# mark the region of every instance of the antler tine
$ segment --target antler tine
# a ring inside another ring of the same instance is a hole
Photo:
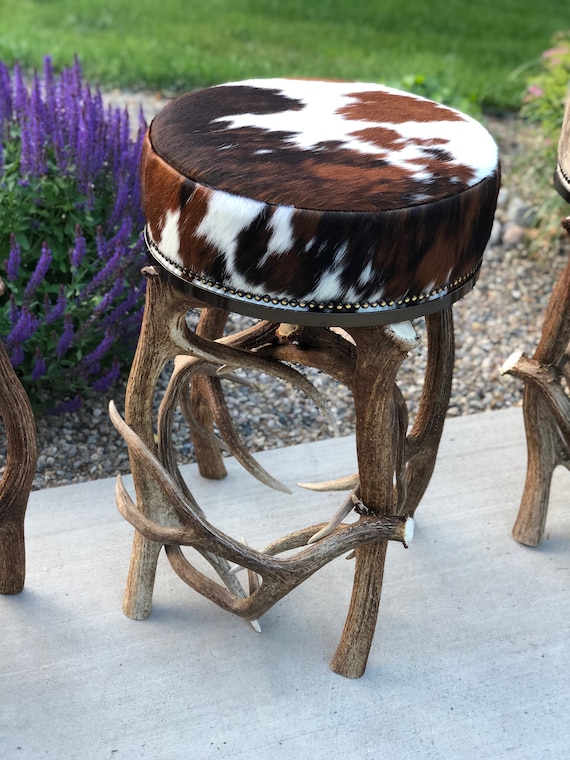
[[[128,444],[131,455],[143,465],[160,491],[165,502],[172,506],[182,522],[191,526],[194,531],[192,539],[187,545],[195,545],[231,560],[238,564],[247,566],[261,574],[282,573],[284,569],[278,564],[271,564],[258,552],[244,546],[210,524],[205,518],[201,509],[195,509],[193,501],[188,502],[175,480],[137,435],[122,418],[111,400],[109,407],[110,418],[115,427]],[[129,520],[144,536],[146,530],[144,521],[140,523],[140,527]],[[153,540],[162,541],[154,536],[146,536]],[[150,524],[148,529],[155,529]]]
[[[220,382],[217,378],[210,378],[208,385],[211,407],[223,440],[238,462],[252,475],[261,482],[274,489],[290,495],[291,490],[265,470],[250,453],[242,441],[233,423]]]
[[[237,597],[246,598],[248,595],[236,576],[230,572],[230,566],[226,559],[194,545],[200,539],[195,530],[190,526],[177,527],[161,525],[144,516],[134,503],[126,490],[120,474],[117,478],[115,493],[118,511],[133,527],[148,538],[164,545],[187,546],[192,546],[208,561],[218,574],[228,589]]]
[[[336,427],[336,421],[328,408],[325,397],[313,385],[304,374],[287,365],[244,350],[240,347],[231,345],[226,338],[211,341],[193,332],[183,322],[182,329],[172,329],[172,336],[181,351],[216,363],[227,367],[228,371],[239,368],[250,369],[265,372],[286,382],[296,387],[308,396],[326,416],[331,426]]]
[[[191,405],[183,390],[193,375],[204,372],[211,375],[215,372],[215,366],[210,362],[192,357],[179,356],[175,363],[175,369],[159,410],[159,429],[160,449],[168,459],[163,461],[169,471],[173,472],[176,468],[173,448],[170,442],[170,432],[174,408],[179,401],[186,410],[188,415],[192,415]],[[210,375],[207,386],[210,405],[222,437],[221,445],[229,450],[245,469],[259,481],[276,490],[290,494],[290,489],[272,476],[251,455],[242,441],[232,421],[219,380]],[[203,434],[207,434],[218,441],[216,436],[204,429]],[[202,427],[195,426],[202,432]]]
[[[190,356],[180,355],[175,358],[174,367],[169,383],[159,406],[157,422],[161,459],[170,473],[176,468],[174,452],[171,442],[170,436],[175,408],[179,403],[184,417],[190,428],[198,431],[203,435],[214,441],[221,449],[225,449],[223,442],[212,432],[201,425],[195,418],[184,391],[192,377],[197,374],[214,374],[216,370],[216,365],[209,361]]]
[[[332,480],[320,482],[301,482],[297,483],[298,486],[305,489],[319,492],[332,491],[341,491],[353,489],[359,484],[359,473],[355,473],[355,474]]]
[[[329,535],[341,524],[342,520],[350,514],[353,510],[355,505],[354,498],[356,489],[354,489],[352,493],[348,496],[327,524],[308,539],[307,543],[312,544],[324,538]]]

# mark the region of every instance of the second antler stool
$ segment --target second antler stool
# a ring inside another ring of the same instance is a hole
[[[524,380],[523,409],[527,447],[527,464],[526,477],[518,513],[513,529],[513,537],[521,543],[536,547],[542,540],[546,525],[553,472],[560,465],[570,470],[570,398],[568,394],[570,387],[570,256],[565,268],[554,286],[544,317],[541,338],[531,358],[520,352],[513,353],[503,365],[502,372]],[[554,175],[554,186],[564,200],[570,204],[570,95],[566,102],[562,128],[558,145],[558,158]],[[562,226],[570,235],[570,215],[562,219]]]
[[[128,443],[136,493],[136,506],[118,480],[118,508],[136,529],[124,609],[127,615],[141,620],[150,613],[157,557],[163,545],[174,570],[188,584],[226,610],[254,622],[277,601],[332,559],[355,549],[356,567],[351,605],[332,669],[348,677],[359,677],[364,671],[377,619],[387,540],[409,541],[412,515],[431,478],[449,400],[454,354],[451,304],[473,288],[491,229],[500,181],[497,147],[485,128],[460,112],[416,96],[374,84],[277,79],[237,82],[190,93],[170,102],[151,124],[142,156],[142,190],[148,246],[154,266],[147,268],[147,301],[140,339],[127,390],[125,422],[111,405],[112,420]],[[225,469],[211,432],[215,424],[240,462],[269,485],[279,487],[240,444],[230,423],[219,376],[236,368],[260,369],[295,383],[320,401],[311,384],[291,364],[318,367],[351,388],[355,403],[358,476],[343,484],[352,492],[327,526],[313,524],[256,551],[212,526],[178,472],[170,436],[173,409],[179,404],[192,430],[201,473],[221,478]],[[420,340],[410,320],[426,315],[428,347],[426,376],[416,422],[408,432],[408,410],[395,380],[401,363]],[[230,310],[260,319],[252,328],[224,338],[224,326]],[[174,358],[174,370],[154,427],[153,401],[160,372]],[[223,586],[191,565],[180,547],[195,548],[217,570]],[[187,310],[204,306],[196,331],[186,326]],[[249,589],[245,591],[234,572],[236,566],[248,569]],[[360,515],[356,522],[342,522],[353,509]]]

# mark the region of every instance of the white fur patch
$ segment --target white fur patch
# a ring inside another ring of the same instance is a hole
[[[430,178],[416,161],[424,157],[432,158],[422,146],[412,142],[414,138],[445,140],[439,147],[451,153],[457,165],[470,167],[476,173],[470,184],[475,184],[495,170],[498,156],[497,147],[491,136],[478,122],[453,109],[441,107],[442,119],[428,122],[398,122],[349,119],[341,110],[358,102],[351,94],[364,92],[381,91],[422,101],[426,99],[377,84],[325,82],[287,79],[254,79],[220,86],[244,86],[273,90],[303,103],[302,109],[265,114],[236,114],[222,117],[216,121],[230,122],[224,128],[231,129],[253,127],[272,132],[288,132],[287,142],[303,150],[314,151],[319,144],[329,141],[341,143],[342,148],[370,155],[376,155],[408,172],[418,181]],[[386,150],[367,140],[365,130],[386,128],[400,133],[403,147]],[[449,110],[460,116],[454,121],[445,118]]]
[[[306,296],[305,300],[310,301],[327,301],[334,294],[338,294],[341,290],[341,270],[329,270],[321,277],[316,288]]]
[[[291,249],[295,241],[292,224],[293,215],[295,210],[291,207],[280,206],[275,209],[268,226],[272,231],[271,237],[268,243],[267,251],[267,255],[285,253]]]
[[[229,269],[234,269],[234,258],[240,233],[247,229],[262,212],[265,207],[264,203],[233,195],[220,191],[216,191],[211,194],[208,200],[207,210],[196,231],[196,236],[205,238],[208,244],[220,251],[226,258],[226,264]]]
[[[154,241],[160,249],[163,254],[177,263],[181,263],[179,252],[180,245],[179,222],[181,212],[180,209],[173,210],[168,209],[163,216],[164,221],[161,233],[160,239]]]

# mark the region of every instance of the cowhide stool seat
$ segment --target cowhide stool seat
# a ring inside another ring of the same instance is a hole
[[[117,505],[136,530],[124,610],[129,617],[145,618],[150,612],[156,560],[163,544],[173,569],[183,580],[224,609],[254,622],[282,597],[333,558],[355,551],[356,563],[353,595],[343,635],[331,668],[344,675],[357,678],[364,672],[377,618],[387,540],[409,541],[413,513],[430,480],[449,399],[454,351],[451,305],[473,287],[490,233],[500,181],[496,146],[485,128],[459,112],[430,101],[378,85],[277,79],[240,82],[192,92],[171,102],[151,123],[142,155],[142,193],[151,266],[147,268],[147,301],[139,345],[128,385],[125,423],[112,406],[112,420],[128,442],[136,494],[136,506],[119,481]],[[351,388],[355,404],[358,475],[331,485],[350,492],[329,523],[302,528],[262,549],[249,547],[212,526],[180,476],[170,436],[173,411],[178,404],[189,422],[202,475],[221,478],[225,470],[213,432],[215,426],[239,460],[254,474],[279,489],[237,440],[221,390],[220,376],[237,368],[261,370],[292,382],[320,401],[317,393],[294,365],[316,366]],[[400,365],[420,341],[411,320],[426,315],[428,359],[419,412],[409,432],[407,406],[395,381]],[[172,358],[175,367],[155,425],[152,410],[158,376]],[[260,319],[242,333],[223,336],[228,311]],[[223,586],[191,563],[181,549],[184,545],[198,551],[217,570]],[[187,310],[203,306],[197,330],[187,327]],[[248,569],[249,588],[243,588],[235,567]]]

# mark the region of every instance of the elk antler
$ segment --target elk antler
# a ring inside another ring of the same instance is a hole
[[[10,363],[4,344],[0,340],[0,413],[3,419],[7,437],[7,460],[3,478],[0,483],[0,594],[16,594],[22,591],[25,579],[25,559],[24,518],[38,458],[35,422],[30,402]]]
[[[120,478],[117,483],[117,502],[120,513],[140,533],[148,539],[165,545],[168,558],[174,570],[188,585],[226,610],[249,620],[257,619],[280,599],[333,559],[359,546],[380,541],[393,540],[406,544],[410,540],[411,524],[408,517],[402,516],[377,515],[361,517],[357,523],[339,525],[326,537],[306,547],[308,540],[324,528],[324,524],[314,525],[284,537],[261,552],[233,539],[213,526],[186,496],[165,468],[124,421],[111,401],[109,412],[112,422],[128,444],[132,455],[149,472],[163,496],[174,508],[181,521],[181,526],[163,526],[144,516],[129,497]],[[182,552],[180,546],[192,546],[208,558],[209,553],[237,564],[260,576],[263,580],[251,596],[245,597],[231,589],[225,589],[192,566]],[[273,554],[305,546],[294,557],[276,558]]]

